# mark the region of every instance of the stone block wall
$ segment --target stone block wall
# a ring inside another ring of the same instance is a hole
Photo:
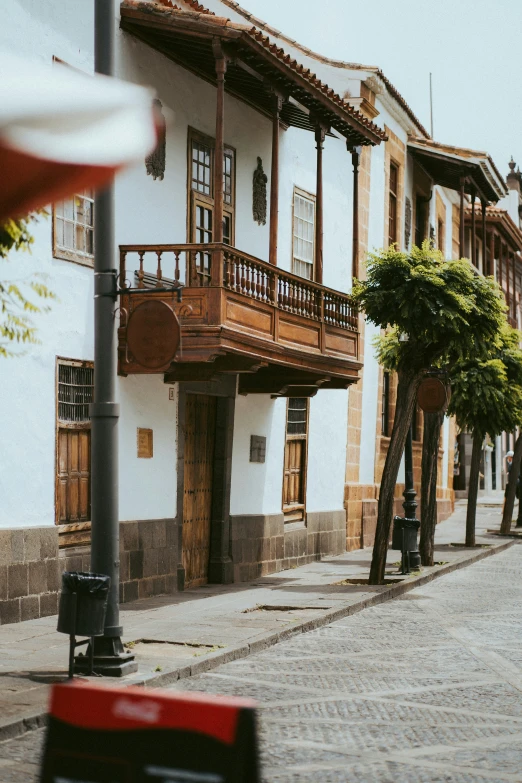
[[[42,527],[38,528],[12,529],[0,530],[0,624],[2,625],[56,614],[58,605],[58,593],[60,586],[60,572],[58,552],[58,527]]]
[[[124,603],[155,595],[175,593],[177,589],[177,531],[175,518],[152,520],[130,521],[120,523],[120,601]]]
[[[279,571],[303,565],[320,559],[324,556],[339,554],[345,551],[346,535],[346,512],[342,509],[326,512],[311,512],[307,514],[306,524],[301,522],[285,524],[283,514],[231,516],[232,557],[234,572],[234,582],[244,582]]]

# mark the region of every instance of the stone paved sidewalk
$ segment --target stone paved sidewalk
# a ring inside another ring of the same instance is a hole
[[[187,591],[180,594],[149,599],[126,605],[122,613],[124,640],[135,652],[139,665],[139,674],[126,678],[122,685],[141,683],[163,685],[200,673],[227,661],[242,658],[294,634],[322,626],[370,605],[393,597],[454,567],[459,567],[514,543],[485,534],[486,529],[499,526],[499,509],[481,508],[478,515],[478,541],[488,546],[471,550],[451,546],[452,542],[463,542],[465,504],[461,504],[454,515],[437,528],[437,559],[445,564],[424,570],[420,577],[410,577],[390,586],[373,587],[363,584],[343,584],[346,579],[364,579],[368,574],[372,550],[361,550],[262,578],[248,584],[225,586],[214,585]],[[46,711],[49,683],[64,678],[67,661],[67,637],[55,632],[56,618],[50,617],[0,627],[0,738],[13,736],[40,724]],[[392,565],[399,557],[399,553],[390,551],[388,572],[397,571]]]

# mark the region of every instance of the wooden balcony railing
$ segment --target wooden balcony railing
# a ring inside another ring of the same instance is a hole
[[[148,245],[120,245],[120,287],[125,290],[135,289],[166,289],[179,282],[188,287],[220,287],[234,292],[248,298],[312,321],[354,332],[358,332],[358,314],[350,296],[299,277],[229,246],[215,243],[209,244]]]

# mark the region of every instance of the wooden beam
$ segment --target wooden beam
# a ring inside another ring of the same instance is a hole
[[[498,283],[502,292],[503,290],[503,246],[502,241],[500,235],[498,235]]]
[[[327,128],[323,125],[317,123],[315,135],[317,154],[316,187],[316,220],[315,243],[315,281],[322,284],[323,280],[323,161],[322,154]]]
[[[508,309],[507,315],[509,319],[511,312],[511,305],[510,282],[510,274],[509,251],[508,244],[504,245],[505,250],[506,272],[506,301]]]
[[[466,178],[461,176],[460,181],[460,220],[459,231],[460,257],[463,258],[465,254],[465,215],[464,211],[465,191]]]
[[[282,97],[274,94],[273,99],[274,104],[272,126],[272,146],[271,169],[270,204],[270,221],[269,244],[269,260],[271,264],[277,265],[278,221],[279,169],[279,139],[280,125],[279,120],[282,107]]]
[[[227,63],[219,38],[215,37],[213,41],[213,50],[215,59],[217,83],[216,110],[215,150],[214,171],[214,213],[213,242],[223,243],[223,204],[224,130],[224,88]]]
[[[495,276],[495,232],[491,230],[490,241],[490,260],[489,275]]]
[[[482,230],[482,272],[484,275],[488,275],[487,252],[486,222],[486,212],[487,204],[483,199],[481,202]]]
[[[259,370],[268,366],[268,361],[262,360],[257,357],[229,353],[224,356],[217,357],[213,362],[173,363],[164,376],[164,381],[168,383],[194,381],[206,381],[210,380],[220,373],[226,374],[255,373]]]
[[[516,317],[516,282],[515,259],[515,254],[511,252],[512,268],[512,298],[511,317],[514,318]]]
[[[475,207],[476,195],[476,191],[473,187],[471,196],[472,202],[472,206],[471,229],[472,233],[471,240],[471,260],[473,265],[477,267],[476,250],[476,211]]]
[[[353,238],[352,243],[352,280],[359,277],[359,172],[360,154],[361,148],[353,148],[348,147],[351,152],[353,169],[353,203],[352,234]]]

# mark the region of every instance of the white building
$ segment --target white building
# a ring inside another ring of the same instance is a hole
[[[165,153],[118,177],[116,184],[116,257],[122,259],[118,396],[121,404],[120,441],[121,595],[123,602],[204,583],[242,581],[372,542],[378,487],[394,408],[393,381],[383,380],[372,351],[374,328],[357,317],[349,297],[354,269],[363,275],[365,253],[396,241],[404,249],[432,234],[449,258],[458,256],[460,201],[454,186],[463,167],[487,200],[496,201],[504,187],[489,159],[437,148],[399,94],[379,70],[333,62],[312,53],[251,17],[231,0],[208,0],[208,11],[194,0],[113,1],[120,23],[115,42],[117,77],[155,88],[166,122]],[[0,477],[0,623],[56,613],[60,570],[88,568],[90,527],[88,402],[91,394],[93,353],[92,194],[84,193],[51,208],[49,218],[36,223],[33,255],[16,259],[16,276],[43,273],[60,300],[37,323],[42,344],[3,364],[0,413],[5,443]],[[0,45],[34,58],[36,65],[56,59],[89,75],[93,70],[93,3],[15,0],[0,9]],[[142,356],[128,329],[140,304],[163,300],[181,318],[182,346],[172,363],[162,364],[156,351]],[[453,439],[446,421],[440,460],[441,515],[451,512]],[[166,290],[178,278],[185,286],[181,304]]]

